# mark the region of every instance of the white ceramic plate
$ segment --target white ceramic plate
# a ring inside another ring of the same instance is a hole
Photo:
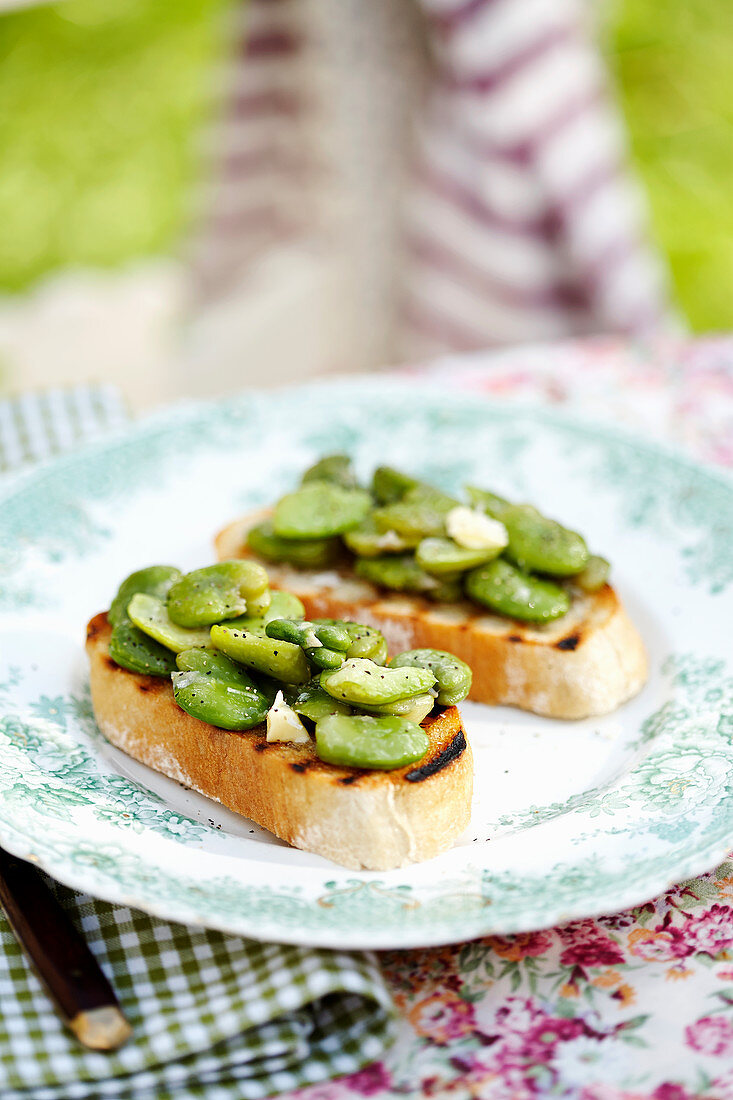
[[[34,860],[67,884],[171,918],[271,940],[345,947],[407,947],[524,930],[642,902],[672,883],[706,870],[723,857],[733,835],[733,672],[733,482],[658,448],[550,413],[485,403],[476,397],[380,380],[336,383],[174,409],[23,478],[0,501],[0,840],[11,851]],[[422,865],[387,873],[357,873],[286,846],[250,823],[130,760],[101,739],[90,711],[83,643],[86,620],[109,603],[120,580],[134,569],[160,560],[191,568],[212,560],[211,535],[229,520],[282,494],[319,453],[348,448],[364,477],[381,461],[404,467],[451,490],[470,480],[533,502],[582,531],[614,564],[614,580],[647,642],[653,672],[639,697],[609,717],[573,723],[546,720],[507,709],[464,705],[465,724],[475,751],[477,796],[471,828],[453,851]]]

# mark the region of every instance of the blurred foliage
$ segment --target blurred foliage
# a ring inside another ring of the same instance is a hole
[[[611,61],[618,83],[635,159],[649,195],[656,238],[669,258],[678,301],[695,330],[733,328],[733,200],[733,80],[730,73],[733,54],[733,2],[729,0],[616,0],[611,29]]]
[[[178,0],[174,3],[158,3],[154,0],[69,0],[52,6],[40,6],[0,16],[0,289],[23,289],[45,271],[66,264],[111,265],[135,256],[171,249],[185,225],[196,168],[198,124],[210,98],[212,70],[221,22],[222,0]]]
[[[111,265],[139,255],[172,250],[184,230],[197,168],[197,135],[207,100],[225,0],[67,0],[0,16],[0,289],[21,289],[49,269],[68,264]],[[670,259],[678,301],[696,329],[733,328],[733,204],[729,197],[733,172],[733,83],[729,75],[733,50],[733,0],[608,0],[611,9],[610,56],[630,132],[634,156],[649,193],[655,236]]]

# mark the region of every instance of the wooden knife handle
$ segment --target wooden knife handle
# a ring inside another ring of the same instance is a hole
[[[0,849],[0,903],[16,937],[34,966],[38,975],[67,1026],[84,1045],[96,1050],[115,1050],[131,1035],[131,1028],[120,1008],[113,990],[89,948],[34,867]]]

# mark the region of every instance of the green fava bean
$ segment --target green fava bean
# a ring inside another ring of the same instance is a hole
[[[209,630],[194,630],[181,627],[171,621],[165,604],[161,599],[138,592],[129,604],[128,613],[131,621],[146,634],[175,653],[195,647],[206,647],[210,645]]]
[[[376,526],[383,532],[393,531],[406,540],[445,535],[445,522],[447,514],[460,503],[436,489],[420,485],[408,491],[402,499],[394,503],[375,510],[372,514]]]
[[[504,559],[499,558],[467,574],[465,585],[468,596],[475,602],[501,614],[523,621],[536,622],[546,622],[558,618],[568,611],[570,604],[568,594],[560,587],[552,583],[524,573]]]
[[[182,651],[176,655],[175,662],[179,671],[190,671],[212,676],[222,680],[257,690],[257,686],[243,667],[222,653],[215,650],[196,648]]]
[[[374,473],[372,483],[372,494],[380,504],[390,504],[402,499],[407,492],[421,484],[418,480],[395,469],[387,466],[377,467]]]
[[[276,590],[272,590],[270,604],[262,617],[266,623],[274,619],[279,618],[302,619],[305,615],[305,609],[301,600],[292,593]]]
[[[355,474],[350,456],[344,453],[335,453],[323,457],[308,469],[304,474],[301,480],[301,484],[306,484],[311,481],[325,481],[333,483],[347,489],[358,488],[358,481]]]
[[[606,584],[610,571],[610,563],[604,558],[598,555],[590,555],[584,569],[572,578],[574,583],[584,591],[590,593],[597,591]]]
[[[340,668],[345,661],[345,657],[343,653],[324,646],[312,648],[306,648],[304,651],[309,661],[316,669],[325,670],[332,670]]]
[[[327,568],[335,563],[341,554],[341,545],[338,537],[315,539],[287,539],[276,535],[272,521],[267,520],[250,529],[247,538],[249,547],[257,554],[268,561],[292,564],[300,568],[309,569]]]
[[[350,767],[386,770],[393,770],[416,762],[423,758],[429,747],[429,738],[419,725],[399,717],[376,717],[364,715],[330,715],[316,722],[316,752],[323,761],[330,764]]]
[[[406,667],[418,667],[427,669],[436,677],[437,699],[438,704],[444,706],[456,705],[468,696],[472,681],[472,670],[467,664],[449,652],[427,648],[421,648],[401,653],[392,659],[388,666],[393,668]]]
[[[352,632],[347,628],[357,626],[360,624],[342,624],[336,621],[316,620],[313,625],[316,629],[317,636],[322,645],[345,654],[349,652],[353,643]]]
[[[192,670],[172,673],[173,690],[175,701],[181,708],[194,717],[211,725],[228,730],[239,730],[250,729],[264,722],[269,708],[268,699],[256,688],[231,679]]]
[[[400,553],[412,548],[417,544],[417,538],[409,539],[397,534],[394,530],[382,531],[377,525],[371,513],[356,527],[344,533],[343,540],[350,551],[359,557],[375,557],[390,553]]]
[[[300,646],[311,664],[320,669],[337,669],[344,661],[343,651],[336,651],[323,643],[322,634],[332,634],[342,641],[345,636],[346,649],[350,638],[343,632],[338,632],[332,627],[319,627],[312,622],[283,619],[276,619],[268,624],[265,632],[267,637],[283,640]]]
[[[279,501],[275,509],[273,520],[275,535],[292,539],[318,539],[338,535],[361,522],[371,508],[371,495],[362,489],[347,489],[327,481],[311,481],[293,493],[288,494]]]
[[[468,485],[465,488],[471,504],[475,508],[482,511],[493,519],[501,520],[506,510],[512,506],[508,500],[492,492]]]
[[[513,505],[504,512],[502,519],[509,537],[506,555],[522,569],[560,576],[568,576],[581,572],[589,558],[587,546],[582,536],[543,516],[530,505]]]
[[[502,547],[487,549],[467,549],[460,546],[451,539],[447,538],[432,537],[421,540],[416,552],[416,562],[425,571],[436,576],[465,572],[498,556]]]
[[[133,597],[139,593],[149,594],[165,601],[169,588],[182,577],[181,571],[175,567],[158,565],[148,567],[133,573],[122,582],[108,612],[108,620],[114,626],[128,619],[127,609]]]
[[[235,660],[278,681],[294,684],[305,683],[310,679],[311,673],[309,664],[300,646],[284,641],[277,640],[245,631],[235,629],[227,624],[222,625],[216,624],[211,629],[211,641],[213,646]]]
[[[433,602],[452,603],[456,603],[464,600],[464,595],[462,582],[463,578],[463,574],[445,576],[441,578],[436,578],[436,585],[425,593],[425,596]]]
[[[323,644],[318,636],[317,629],[313,623],[307,620],[301,620],[286,618],[276,618],[268,622],[265,629],[266,637],[286,641],[302,647],[316,647]]]
[[[305,615],[305,610],[301,601],[291,593],[275,590],[271,591],[271,603],[264,615],[256,617],[242,616],[227,621],[227,626],[265,636],[266,627],[269,622],[276,618],[302,619]]]
[[[301,716],[315,722],[324,717],[331,714],[351,714],[352,710],[348,705],[333,698],[321,688],[318,681],[314,681],[296,694],[294,698],[287,700],[293,709]]]
[[[367,659],[358,658],[347,660],[337,671],[321,673],[320,684],[328,694],[353,706],[379,706],[428,692],[436,682],[434,674],[427,669],[414,667],[402,668],[392,668],[378,665]]]
[[[243,560],[222,562],[190,572],[170,588],[167,601],[168,613],[173,622],[181,626],[192,628],[207,626],[242,615],[246,612],[251,617],[261,616],[270,605],[269,579],[263,567],[256,562]]]
[[[169,649],[161,645],[146,634],[126,618],[113,627],[109,643],[109,654],[113,661],[120,666],[136,673],[164,677],[168,677],[176,668],[174,655]]]
[[[349,650],[352,641],[349,632],[342,626],[335,622],[298,620],[282,617],[269,622],[266,629],[267,636],[292,642],[305,648],[322,646],[345,653]]]
[[[417,724],[421,723],[432,710],[436,702],[435,695],[428,693],[393,703],[380,706],[363,708],[369,713],[376,715],[386,715],[402,717]]]
[[[419,567],[413,554],[405,554],[367,559],[357,559],[354,564],[354,570],[357,575],[376,585],[395,590],[416,593],[428,593],[437,586],[436,579]]]
[[[345,652],[346,659],[359,658],[367,658],[380,665],[386,663],[388,652],[387,644],[383,635],[376,628],[350,621],[320,619],[314,621],[318,626],[326,625],[335,627],[349,636],[349,644]],[[324,643],[329,645],[334,649],[340,648],[331,642],[326,642],[323,636]]]

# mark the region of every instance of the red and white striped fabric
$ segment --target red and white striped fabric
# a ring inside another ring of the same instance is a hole
[[[648,241],[644,202],[627,164],[625,140],[585,0],[390,0],[250,0],[233,68],[233,95],[219,127],[219,162],[214,171],[214,199],[200,243],[197,265],[201,283],[219,289],[278,240],[319,234],[335,248],[351,249],[366,299],[373,303],[371,325],[389,327],[392,356],[404,358],[596,331],[643,334],[669,321],[665,268]],[[339,188],[363,192],[362,212],[350,219],[374,227],[359,246],[349,239],[349,218],[335,219]],[[394,79],[376,129],[368,116],[385,82]],[[329,125],[333,111],[349,112],[347,128]],[[350,159],[357,170],[340,174],[340,161]],[[382,205],[401,216],[383,217]],[[318,78],[331,64],[331,80]],[[392,313],[386,299],[400,303]]]

